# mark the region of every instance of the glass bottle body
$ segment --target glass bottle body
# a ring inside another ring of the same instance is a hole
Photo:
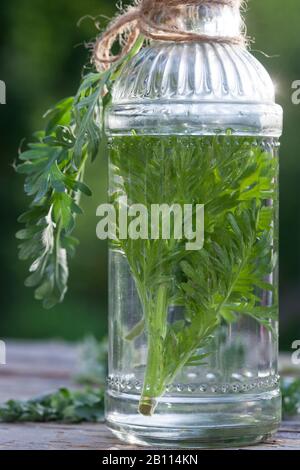
[[[259,441],[277,430],[280,419],[281,402],[278,382],[277,357],[278,284],[277,280],[278,240],[277,139],[235,135],[228,131],[226,135],[194,136],[149,136],[133,135],[112,137],[110,144],[110,197],[115,209],[117,226],[126,219],[127,238],[117,231],[110,247],[110,308],[109,323],[110,335],[109,374],[107,396],[107,422],[121,439],[142,444],[176,446],[206,446],[242,445]],[[203,240],[190,241],[189,233],[204,223]],[[157,208],[165,205],[164,215],[157,219]],[[202,217],[197,218],[197,207],[203,207]]]

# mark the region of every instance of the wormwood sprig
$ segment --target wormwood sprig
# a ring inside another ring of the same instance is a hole
[[[91,197],[91,191],[84,182],[84,174],[87,161],[96,159],[103,137],[102,129],[104,109],[110,98],[110,91],[113,83],[121,71],[123,66],[139,49],[144,42],[140,37],[128,56],[115,64],[107,71],[100,73],[90,73],[84,77],[76,95],[61,101],[45,114],[45,126],[43,130],[36,133],[34,142],[28,144],[27,149],[19,154],[20,163],[16,167],[17,172],[26,175],[24,191],[32,200],[28,211],[19,218],[20,222],[25,224],[25,228],[17,233],[17,238],[21,240],[19,255],[21,260],[31,260],[30,274],[25,283],[27,287],[35,287],[35,298],[43,301],[44,307],[49,308],[62,301],[66,293],[69,273],[68,266],[68,258],[73,255],[78,241],[72,235],[75,225],[76,216],[82,213],[79,203],[82,193]]]
[[[77,244],[77,240],[71,236],[74,228],[76,215],[81,214],[79,203],[81,193],[91,196],[90,190],[83,181],[86,159],[95,157],[99,143],[100,133],[94,119],[87,119],[88,115],[96,112],[97,101],[100,93],[99,89],[100,77],[97,73],[85,77],[76,97],[63,100],[46,114],[46,125],[44,130],[36,134],[36,142],[30,143],[27,150],[20,154],[19,159],[23,162],[17,166],[17,172],[26,175],[24,188],[27,195],[33,198],[29,210],[19,218],[20,223],[25,223],[26,228],[17,233],[17,238],[21,240],[19,255],[22,260],[31,259],[30,274],[25,283],[29,287],[36,287],[35,298],[43,301],[45,307],[51,307],[63,299],[67,289],[68,273],[68,256],[72,255]]]
[[[298,415],[300,414],[300,379],[288,378],[284,378],[281,380],[282,402],[282,406],[284,417],[288,417]]]
[[[53,393],[27,400],[10,400],[0,406],[0,422],[52,422],[56,421],[68,423],[93,422],[103,420],[104,397],[104,392],[102,388],[90,388],[72,391],[65,388],[61,388]]]

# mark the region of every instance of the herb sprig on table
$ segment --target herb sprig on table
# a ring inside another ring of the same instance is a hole
[[[51,422],[55,421],[68,423],[95,422],[103,419],[104,397],[104,393],[102,388],[94,388],[72,391],[65,388],[61,388],[56,392],[25,401],[15,400],[10,400],[0,407],[0,421],[5,422]]]
[[[10,400],[0,406],[0,421],[5,422],[50,422],[54,421],[68,423],[93,422],[102,421],[104,413],[104,386],[106,378],[107,366],[107,338],[98,341],[93,337],[88,337],[79,345],[78,352],[78,364],[76,373],[73,377],[74,383],[74,389],[61,388],[53,392],[27,400]],[[79,383],[83,388],[78,388]]]
[[[287,378],[283,378],[281,382],[282,398],[283,415],[286,417],[292,417],[290,416],[300,415],[300,379]]]

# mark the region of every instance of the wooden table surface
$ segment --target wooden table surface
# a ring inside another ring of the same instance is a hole
[[[8,342],[7,347],[7,366],[0,366],[0,401],[2,402],[12,398],[17,399],[26,399],[55,390],[60,386],[74,387],[72,376],[76,370],[77,352],[76,347],[57,342],[49,343],[40,343]],[[18,424],[9,424],[1,423],[0,428],[0,450],[103,450],[125,450],[135,448],[120,443],[102,423],[96,424],[68,425],[55,423],[37,424],[32,423]],[[280,431],[276,437],[263,444],[249,448],[255,450],[300,450],[300,421],[290,421],[283,423]]]

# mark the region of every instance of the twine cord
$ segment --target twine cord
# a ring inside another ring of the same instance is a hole
[[[139,0],[135,0],[135,5],[128,8],[111,22],[105,32],[97,38],[93,48],[93,62],[98,70],[108,69],[112,63],[116,62],[128,54],[134,45],[139,35],[143,35],[147,39],[178,42],[207,41],[218,43],[240,45],[242,46],[246,44],[246,39],[244,33],[234,37],[228,36],[214,36],[177,29],[179,28],[174,25],[174,20],[178,15],[178,8],[185,5],[189,6],[212,5],[229,6],[233,8],[240,8],[245,0]],[[118,39],[121,47],[121,52],[117,55],[112,55],[112,47]],[[159,17],[164,17],[163,23],[159,21]]]

